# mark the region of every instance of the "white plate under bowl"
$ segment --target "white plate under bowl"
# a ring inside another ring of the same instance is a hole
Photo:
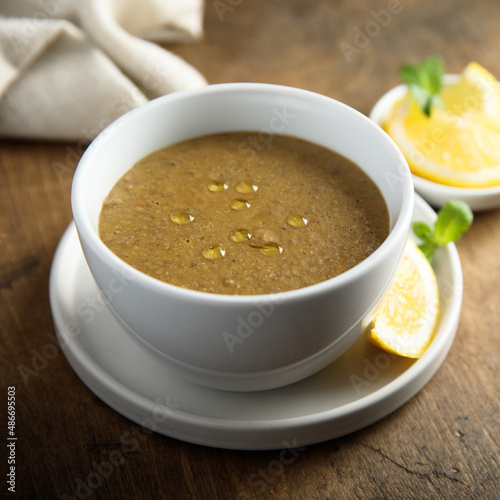
[[[96,285],[85,262],[74,226],[70,224],[63,236],[54,257],[50,278],[50,302],[58,338],[66,358],[82,381],[101,399],[116,411],[143,426],[165,435],[193,443],[228,449],[279,449],[309,445],[341,436],[360,429],[391,413],[410,399],[428,382],[445,359],[455,336],[462,302],[462,273],[458,255],[454,244],[438,251],[434,261],[441,297],[441,317],[436,335],[422,359],[412,360],[387,354],[361,338],[339,358],[320,372],[304,380],[279,389],[250,393],[220,391],[199,386],[176,377],[170,369],[132,340],[103,305]],[[417,195],[412,219],[432,223],[435,219],[435,212]]]
[[[469,188],[449,186],[428,180],[416,175],[413,175],[414,186],[416,191],[429,203],[433,206],[440,208],[449,200],[460,200],[465,202],[475,211],[481,211],[488,210],[500,207],[500,185],[496,186],[480,188]],[[403,97],[407,91],[407,85],[399,85],[382,96],[375,104],[369,115],[372,120],[381,126],[386,122],[390,115],[395,102]],[[452,83],[458,80],[459,75],[445,75],[444,79],[445,83]]]

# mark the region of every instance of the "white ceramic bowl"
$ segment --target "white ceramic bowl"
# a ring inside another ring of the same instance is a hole
[[[72,207],[77,230],[87,263],[110,309],[133,337],[176,369],[180,376],[197,383],[219,389],[250,391],[283,386],[315,373],[335,359],[361,335],[363,318],[379,301],[389,285],[401,256],[409,229],[413,206],[413,185],[406,161],[392,140],[371,120],[348,106],[323,96],[299,89],[263,84],[234,83],[208,86],[201,89],[178,92],[157,99],[124,115],[99,135],[84,153],[75,174],[72,192]],[[390,213],[390,234],[381,246],[363,262],[339,276],[306,288],[269,295],[237,296],[204,293],[180,288],[149,277],[128,265],[111,252],[98,237],[97,224],[103,200],[120,176],[148,153],[189,138],[224,131],[249,131],[249,137],[270,139],[275,132],[295,136],[333,149],[358,164],[376,183],[384,196]]]
[[[487,210],[500,207],[500,185],[496,186],[481,188],[472,188],[456,187],[445,185],[431,181],[413,174],[413,180],[416,191],[428,202],[435,207],[440,208],[449,200],[461,200],[467,203],[475,211]],[[399,85],[382,96],[375,104],[369,115],[371,119],[381,126],[386,122],[390,115],[395,102],[404,96],[407,91],[407,85]],[[448,84],[456,82],[460,76],[458,75],[450,74],[444,76],[444,82]]]

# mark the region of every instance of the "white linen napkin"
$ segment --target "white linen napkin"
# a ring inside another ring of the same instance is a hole
[[[202,37],[203,0],[0,0],[0,136],[77,141],[90,141],[106,126],[125,112],[156,97],[178,90],[206,85],[206,81],[199,72],[180,58],[159,46],[154,42],[193,42]]]

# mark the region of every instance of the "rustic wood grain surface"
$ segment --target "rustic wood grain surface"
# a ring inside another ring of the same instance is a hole
[[[78,144],[1,140],[0,147],[0,363],[1,382],[0,433],[2,437],[0,497],[11,498],[6,482],[7,388],[15,385],[17,409],[16,488],[18,498],[181,499],[250,499],[254,498],[303,499],[459,499],[500,499],[499,445],[500,299],[500,210],[478,214],[471,230],[458,244],[465,281],[463,309],[456,339],[444,364],[423,390],[393,414],[361,431],[303,449],[292,463],[270,470],[270,464],[279,459],[279,451],[252,452],[230,451],[194,445],[156,434],[138,433],[137,446],[124,448],[122,437],[135,425],[105,405],[80,381],[56,345],[48,298],[49,269],[56,246],[71,218],[70,191],[73,171],[84,148]],[[402,62],[420,60],[430,54],[442,54],[449,72],[459,72],[471,59],[480,62],[500,78],[500,3],[495,0],[397,0],[357,1],[339,0],[208,0],[205,7],[205,37],[201,42],[188,46],[168,47],[200,69],[210,83],[237,81],[269,82],[305,88],[340,100],[367,114],[379,96],[398,82],[397,69]],[[122,460],[110,471],[97,472],[95,467],[118,453]],[[20,366],[31,367],[30,377],[21,377]]]

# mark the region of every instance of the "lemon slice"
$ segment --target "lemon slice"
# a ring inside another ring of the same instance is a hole
[[[439,317],[439,296],[436,277],[429,262],[413,240],[408,239],[405,248],[404,253],[391,286],[374,317],[372,329],[368,337],[369,341],[385,350],[405,357],[416,358],[421,357],[429,345],[434,335]]]
[[[397,144],[406,158],[413,173],[421,177],[443,184],[460,187],[486,187],[500,184],[500,120],[499,105],[500,87],[495,78],[477,63],[469,63],[458,82],[445,86],[440,97],[443,107],[433,107],[431,117],[426,116],[409,93],[395,104],[391,115],[384,128]]]

